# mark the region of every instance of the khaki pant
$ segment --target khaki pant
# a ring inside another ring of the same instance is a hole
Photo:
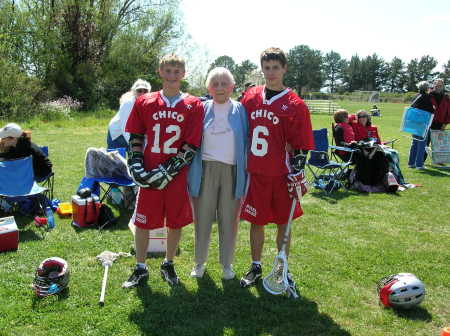
[[[202,264],[206,262],[208,254],[212,224],[217,219],[218,223],[220,255],[220,262],[223,267],[228,267],[232,264],[234,257],[237,230],[239,210],[240,210],[241,200],[234,199],[235,177],[235,166],[215,161],[203,161],[203,173],[199,198],[193,198],[195,227],[195,263]]]

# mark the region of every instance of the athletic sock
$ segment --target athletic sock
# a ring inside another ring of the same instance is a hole
[[[164,263],[168,263],[173,264],[173,260],[168,260],[166,257],[164,260]]]

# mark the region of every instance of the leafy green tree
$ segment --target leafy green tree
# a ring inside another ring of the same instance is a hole
[[[426,56],[422,56],[418,63],[418,72],[419,80],[424,80],[428,81],[434,79],[437,75],[439,73],[433,71],[436,66],[438,62],[437,61],[434,57],[427,55]]]
[[[408,63],[406,72],[407,82],[406,87],[407,91],[417,91],[416,82],[417,84],[420,80],[418,65],[419,61],[415,58]]]
[[[344,71],[344,85],[348,91],[352,92],[356,90],[361,90],[363,86],[362,73],[362,61],[358,55],[353,55],[347,65]]]
[[[342,59],[340,54],[331,50],[330,52],[326,54],[323,58],[323,71],[325,79],[330,88],[330,92],[332,93],[336,91],[336,83],[342,80],[344,75],[344,71],[347,63],[345,59]]]
[[[229,56],[225,55],[224,55],[217,58],[214,61],[210,66],[208,70],[208,74],[213,68],[218,67],[223,67],[228,69],[234,75],[236,68],[236,64],[233,58]]]
[[[312,49],[305,45],[300,45],[290,49],[287,56],[288,62],[288,67],[285,79],[285,84],[295,89],[300,94],[302,94],[302,89],[317,90],[321,88],[323,82],[322,69],[322,55],[320,51]]]
[[[244,87],[247,80],[247,79],[253,71],[257,69],[257,67],[254,63],[247,59],[243,61],[239,64],[235,66],[234,79],[235,77],[236,86],[236,90],[243,90]]]
[[[449,59],[446,64],[443,65],[443,72],[441,72],[440,76],[444,81],[445,84],[449,84],[450,78],[450,59]]]
[[[391,62],[387,64],[386,69],[386,78],[385,87],[387,91],[392,92],[404,92],[404,87],[407,80],[404,62],[400,58],[394,57]]]

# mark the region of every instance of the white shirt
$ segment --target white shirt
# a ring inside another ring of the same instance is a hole
[[[135,96],[130,100],[125,101],[121,104],[119,110],[116,114],[111,120],[109,124],[109,129],[111,136],[112,140],[117,139],[120,135],[124,136],[126,141],[128,142],[130,136],[128,132],[125,132],[125,128],[127,121],[135,102]]]
[[[203,151],[202,156],[202,160],[211,161],[217,161],[232,165],[236,165],[235,150],[235,140],[233,131],[228,120],[228,116],[232,106],[231,101],[228,101],[223,104],[213,103],[214,119],[209,127],[204,131],[202,143]]]

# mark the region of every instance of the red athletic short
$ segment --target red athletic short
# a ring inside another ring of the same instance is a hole
[[[275,223],[279,225],[287,224],[289,217],[292,201],[289,195],[287,187],[287,176],[272,177],[260,175],[250,174],[249,181],[249,187],[241,212],[241,218],[248,221],[253,224],[260,225],[265,225],[269,223]],[[304,214],[298,201],[293,218],[297,218]]]
[[[134,225],[142,229],[156,229],[166,226],[170,228],[177,229],[181,228],[193,222],[192,210],[187,189],[187,170],[183,170],[180,174],[175,177],[163,190],[158,190],[147,188],[140,188],[137,198],[135,210],[132,219]]]

